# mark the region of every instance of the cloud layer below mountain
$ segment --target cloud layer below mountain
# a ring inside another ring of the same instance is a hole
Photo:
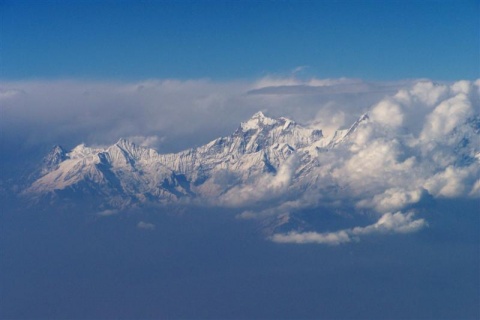
[[[152,80],[135,83],[117,83],[78,81],[37,81],[0,83],[2,149],[6,152],[20,145],[27,148],[40,144],[63,144],[69,147],[82,142],[89,144],[109,144],[124,136],[141,145],[154,147],[161,152],[174,151],[206,143],[216,137],[231,134],[240,123],[260,109],[273,117],[285,116],[311,127],[321,128],[326,136],[332,136],[336,130],[346,128],[363,114],[368,113],[369,119],[360,123],[347,142],[335,150],[318,154],[319,165],[313,175],[315,179],[307,190],[295,186],[294,176],[299,167],[296,157],[287,160],[274,175],[268,175],[253,183],[232,187],[214,202],[221,206],[247,208],[240,218],[261,218],[276,215],[288,215],[296,211],[321,205],[331,208],[347,207],[372,212],[379,218],[373,225],[324,233],[314,232],[295,232],[273,235],[272,240],[278,242],[341,244],[369,234],[406,233],[416,231],[426,226],[426,222],[409,210],[426,197],[443,198],[480,198],[480,80],[438,84],[428,80],[405,81],[390,83],[371,83],[354,79],[308,79],[266,77],[257,81],[233,81],[222,83],[205,80]],[[270,205],[253,211],[247,206],[262,202]],[[217,178],[220,187],[224,179]]]

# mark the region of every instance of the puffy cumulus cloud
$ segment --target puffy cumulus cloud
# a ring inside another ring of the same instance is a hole
[[[478,192],[475,191],[478,177],[480,174],[478,163],[476,165],[465,167],[459,167],[449,166],[443,171],[439,172],[426,180],[424,186],[429,192],[431,195],[450,198],[460,197],[464,195],[474,195]]]
[[[464,93],[460,93],[451,98],[443,101],[439,105],[435,107],[434,111],[427,116],[424,128],[421,134],[421,138],[425,140],[433,140],[440,139],[444,136],[452,132],[456,127],[465,122],[467,118],[473,114],[473,110],[467,95]]]
[[[472,89],[475,85],[468,81],[449,84],[438,84],[422,80],[380,100],[364,110],[369,116],[353,126],[341,144],[318,154],[315,160],[320,164],[303,179],[309,180],[308,187],[293,178],[300,174],[304,167],[286,162],[276,175],[265,175],[258,183],[235,186],[220,197],[220,205],[238,207],[246,209],[236,217],[242,219],[274,219],[287,216],[295,217],[295,213],[305,209],[321,206],[331,209],[342,208],[349,210],[368,211],[384,216],[377,223],[367,227],[344,230],[350,238],[362,234],[392,230],[396,232],[419,230],[427,224],[421,219],[413,220],[413,214],[386,214],[412,208],[424,198],[443,198],[480,197],[480,184],[478,180],[480,173],[480,121],[478,92]],[[336,238],[340,234],[332,233],[326,234],[294,232],[290,234],[279,234],[274,237],[276,242],[289,242],[304,243],[311,242],[326,243],[345,242],[346,237]],[[321,117],[308,123],[313,127],[323,128],[329,121],[321,122],[323,118],[333,118],[332,132],[348,123],[347,110],[335,110],[333,101],[316,113]],[[362,114],[357,111],[356,120]]]
[[[139,223],[138,221],[137,227],[138,229],[149,230],[150,230],[150,231],[155,229],[155,225],[154,224],[142,221],[140,221]]]
[[[471,82],[466,80],[462,80],[455,83],[451,86],[451,91],[457,94],[460,93],[468,94],[471,92],[472,88],[475,84]]]
[[[400,104],[394,101],[383,100],[373,108],[370,114],[373,120],[388,126],[396,127],[400,127],[403,123],[404,117]]]
[[[325,233],[311,232],[296,232],[276,234],[271,238],[275,242],[336,244],[349,242],[367,234],[398,233],[416,232],[428,225],[424,219],[415,219],[413,213],[402,214],[401,210],[413,207],[425,197],[442,198],[480,198],[480,92],[477,87],[479,82],[460,81],[452,84],[439,84],[423,80],[398,91],[374,104],[366,112],[370,118],[357,123],[343,142],[335,148],[319,154],[318,160],[321,164],[315,171],[315,187],[320,200],[310,204],[314,206],[325,201],[331,204],[348,201],[352,202],[357,210],[370,210],[382,215],[380,219],[372,225]],[[280,205],[277,212],[295,212],[295,207],[284,208]],[[265,214],[265,210],[256,213],[258,218]],[[309,207],[308,200],[302,208]],[[249,217],[256,216],[250,213]]]
[[[400,141],[394,140],[388,140],[381,138],[377,139],[371,136],[371,133],[363,133],[367,130],[359,130],[360,139],[357,135],[352,139],[357,147],[349,149],[354,151],[347,154],[342,162],[338,163],[336,168],[332,171],[331,176],[337,184],[344,187],[354,194],[361,195],[376,194],[392,186],[401,185],[412,181],[415,178],[404,174],[407,172],[415,172],[415,157],[408,157],[402,150]],[[363,137],[367,134],[368,138]]]
[[[380,233],[408,233],[415,232],[427,226],[427,222],[423,219],[414,219],[415,213],[413,212],[404,213],[400,212],[394,213],[385,213],[375,224],[364,227],[356,227],[350,230],[351,235],[364,235]]]
[[[405,213],[397,212],[395,213],[386,213],[374,224],[363,227],[357,227],[331,232],[299,232],[293,231],[285,234],[277,233],[270,237],[271,241],[279,243],[286,243],[305,244],[309,243],[318,244],[337,245],[359,240],[359,237],[374,234],[410,233],[415,232],[427,226],[427,222],[423,219],[414,219],[414,212]]]
[[[452,84],[442,83],[435,83],[431,81],[422,80],[401,88],[396,93],[386,97],[369,110],[369,114],[373,120],[388,126],[398,129],[407,130],[411,133],[416,135],[421,134],[426,139],[435,139],[440,135],[448,132],[466,117],[470,116],[472,113],[471,101],[478,101],[478,92],[475,94],[473,88],[475,84],[469,81],[460,81]]]
[[[410,89],[406,88],[374,105],[369,112],[370,120],[359,123],[355,130],[349,137],[346,147],[333,150],[335,164],[328,173],[322,172],[323,176],[327,175],[353,198],[358,198],[357,206],[363,208],[372,208],[379,212],[398,210],[419,201],[425,192],[437,197],[458,197],[476,195],[475,182],[480,173],[479,157],[480,147],[480,119],[478,97],[472,88],[473,84],[467,80],[447,85],[439,85],[423,81],[414,85]]]
[[[345,111],[344,112],[340,106],[333,102],[326,103],[316,114],[313,120],[309,124],[318,128],[322,128],[322,132],[324,136],[329,137],[333,137],[336,130],[343,127],[347,125],[346,120],[348,116]]]
[[[392,210],[397,210],[406,207],[407,205],[414,204],[420,201],[420,200],[425,193],[424,189],[407,190],[400,188],[389,188],[384,193],[375,195],[370,199],[365,199],[358,202],[357,205],[360,208],[374,208],[378,212],[386,212]]]
[[[234,207],[249,205],[258,202],[265,202],[277,199],[282,197],[286,194],[291,183],[292,176],[297,168],[298,166],[298,160],[296,156],[292,155],[282,164],[274,175],[270,174],[264,175],[254,182],[243,185],[236,186],[227,191],[225,194],[221,195],[219,199],[215,200],[216,203],[223,206]]]
[[[267,76],[254,82],[247,96],[249,100],[253,101],[271,116],[277,117],[284,116],[292,118],[301,123],[310,124],[322,128],[323,133],[330,136],[338,129],[349,125],[355,121],[359,114],[363,114],[387,95],[393,94],[403,87],[410,85],[413,81],[383,82],[368,82],[358,79],[343,78],[337,79],[327,79],[311,78],[303,79],[292,76],[283,77]]]
[[[448,93],[449,89],[448,85],[444,84],[440,84],[429,81],[420,81],[416,83],[408,93],[404,91],[402,92],[400,97],[406,98],[407,96],[412,100],[411,103],[415,103],[429,107],[432,107],[445,97]]]

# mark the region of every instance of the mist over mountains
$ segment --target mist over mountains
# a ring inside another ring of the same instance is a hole
[[[450,85],[419,81],[376,102],[362,114],[356,114],[356,121],[332,129],[335,119],[346,112],[342,110],[329,119],[318,118],[304,125],[285,117],[274,118],[259,112],[241,124],[232,134],[218,138],[204,145],[173,153],[160,153],[137,138],[122,139],[110,146],[89,146],[81,144],[68,151],[57,145],[22,183],[21,197],[31,203],[46,205],[85,205],[102,215],[115,214],[124,209],[166,205],[212,207],[236,209],[238,219],[257,219],[265,226],[271,240],[279,242],[340,244],[351,241],[372,233],[407,233],[417,231],[427,226],[428,222],[416,213],[415,207],[430,199],[478,199],[480,195],[480,141],[479,82],[461,81]],[[356,225],[343,229],[320,232],[299,212],[315,209],[326,211],[357,216],[368,215],[372,224]],[[284,94],[290,94],[299,87],[294,83]],[[282,83],[275,92],[284,90],[286,86]],[[349,82],[343,90],[353,90]],[[367,89],[356,84],[353,88]],[[335,89],[341,85],[334,82]],[[150,137],[155,141],[162,138]]]

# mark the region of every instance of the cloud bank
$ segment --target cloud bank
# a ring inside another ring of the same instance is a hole
[[[88,145],[113,143],[122,137],[138,140],[163,152],[177,151],[205,143],[216,137],[229,134],[238,127],[239,123],[261,109],[272,116],[288,116],[304,123],[317,118],[317,112],[322,116],[322,123],[326,128],[332,119],[334,127],[344,125],[355,120],[353,116],[366,110],[368,106],[382,98],[384,93],[376,92],[372,86],[359,80],[341,79],[320,79],[298,80],[294,78],[278,78],[266,77],[258,80],[217,82],[206,79],[188,80],[183,81],[171,79],[130,82],[84,81],[76,80],[40,80],[9,82],[0,81],[0,106],[2,114],[0,121],[4,138],[2,147],[4,151],[14,143],[18,149],[19,143],[26,148],[40,145],[62,144],[68,148],[84,142]],[[312,88],[320,87],[327,92],[343,86],[350,93],[330,95],[323,92],[303,94],[298,86]],[[265,94],[251,94],[252,90],[262,90],[268,88],[278,88],[280,92]],[[363,97],[352,97],[358,91],[355,87],[362,87]],[[284,95],[285,88],[298,92],[293,95]]]
[[[414,213],[403,214],[403,210],[417,206],[422,200],[430,198],[446,198],[451,199],[480,198],[480,81],[459,81],[448,85],[429,81],[417,81],[381,99],[365,111],[369,115],[356,126],[350,136],[337,148],[318,153],[317,160],[320,165],[314,172],[308,173],[313,177],[310,189],[296,188],[294,181],[280,197],[288,200],[278,202],[277,206],[257,211],[247,210],[237,217],[244,219],[262,219],[280,214],[284,217],[289,215],[293,217],[299,210],[321,206],[332,209],[366,210],[380,217],[376,223],[366,227],[358,227],[331,232],[295,232],[274,234],[270,240],[280,243],[303,243],[338,244],[350,242],[368,234],[403,233],[416,232],[427,225],[423,219],[413,219]],[[268,190],[262,189],[262,193],[267,194]],[[318,125],[318,121],[311,124]]]

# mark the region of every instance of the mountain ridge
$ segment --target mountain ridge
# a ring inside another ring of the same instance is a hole
[[[331,136],[324,136],[321,128],[303,126],[285,117],[270,118],[258,111],[250,119],[241,123],[232,134],[212,140],[204,145],[173,153],[162,154],[151,148],[138,145],[124,138],[109,146],[91,147],[81,144],[68,151],[56,145],[33,174],[34,179],[20,194],[30,203],[51,205],[64,203],[86,205],[93,211],[120,210],[152,206],[195,206],[222,207],[240,210],[239,217],[243,219],[257,218],[266,219],[265,225],[279,226],[300,220],[293,214],[306,208],[325,207],[335,210],[346,211],[370,210],[376,216],[411,207],[426,197],[479,197],[480,183],[477,178],[480,165],[480,136],[478,128],[478,117],[469,117],[445,135],[429,141],[424,138],[425,129],[416,136],[388,126],[371,118],[367,113],[363,114],[347,129],[336,130]],[[293,223],[300,227],[304,223]]]
[[[478,117],[468,117],[445,135],[432,140],[425,139],[425,129],[416,136],[388,126],[364,113],[346,129],[337,130],[330,136],[324,136],[321,128],[304,126],[285,117],[271,118],[258,111],[250,119],[241,123],[232,134],[215,139],[203,145],[174,153],[162,153],[122,138],[110,146],[92,147],[81,144],[68,151],[57,145],[48,153],[32,175],[33,179],[21,192],[21,197],[34,205],[86,207],[90,211],[101,213],[156,207],[180,208],[193,207],[214,207],[231,209],[241,219],[258,219],[265,233],[308,230],[311,222],[304,219],[301,211],[337,212],[342,215],[346,212],[366,212],[379,219],[377,224],[364,229],[346,229],[340,233],[324,234],[285,234],[276,240],[293,242],[312,241],[338,243],[349,241],[358,234],[370,233],[374,230],[397,230],[389,224],[394,220],[403,225],[399,230],[416,230],[414,225],[426,225],[422,219],[414,220],[412,213],[397,211],[421,206],[422,199],[448,197],[480,197],[480,181],[477,177],[480,171],[480,134]]]
[[[80,193],[82,184],[93,193],[99,185],[103,190],[98,194],[114,194],[126,200],[119,203],[140,203],[150,200],[166,203],[188,197],[220,195],[234,184],[250,182],[257,177],[263,174],[275,175],[283,163],[294,153],[302,152],[302,158],[311,158],[318,150],[333,147],[333,140],[324,137],[321,129],[304,127],[285,117],[275,119],[267,117],[261,112],[256,112],[247,122],[242,122],[235,132],[229,136],[217,138],[202,146],[174,153],[161,154],[153,149],[137,145],[127,139],[121,138],[114,144],[103,148],[97,147],[88,147],[84,144],[80,144],[67,153],[61,146],[56,146],[45,158],[37,178],[22,194],[39,198],[48,194],[52,196],[66,190]],[[345,138],[353,129],[353,125],[349,130],[337,131],[334,137],[338,141]],[[106,207],[118,207],[119,201],[107,200]],[[217,190],[215,181],[223,180],[222,185],[226,190]]]

